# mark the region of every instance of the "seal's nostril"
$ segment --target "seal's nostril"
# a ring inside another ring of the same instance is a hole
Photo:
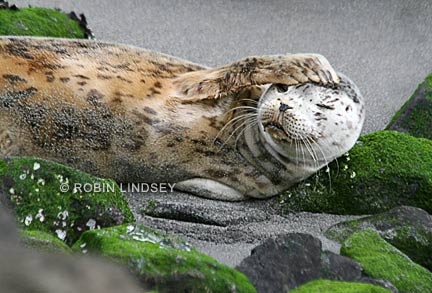
[[[280,104],[279,111],[283,113],[284,112],[289,109],[293,109],[292,107],[288,106],[288,105],[281,102]]]

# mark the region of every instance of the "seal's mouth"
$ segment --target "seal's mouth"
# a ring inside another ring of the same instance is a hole
[[[279,131],[285,132],[285,131],[282,126],[278,123],[274,122],[265,122],[267,123],[263,123],[263,127],[266,129],[278,130]]]
[[[285,129],[282,126],[282,125],[276,122],[272,121],[273,122],[266,122],[262,124],[263,126],[264,131],[271,135],[273,138],[279,141],[287,141],[289,138],[289,136]]]

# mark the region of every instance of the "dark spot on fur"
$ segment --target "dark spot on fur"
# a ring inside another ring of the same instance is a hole
[[[140,121],[142,121],[147,124],[151,126],[153,126],[153,124],[156,124],[160,122],[160,120],[158,119],[153,119],[135,110],[134,112],[133,110],[133,114],[135,114]]]
[[[112,65],[110,66],[116,69],[119,69],[127,71],[132,71],[133,73],[133,71],[130,67],[131,64],[129,63],[122,63],[124,64]]]
[[[26,42],[19,40],[15,40],[11,39],[11,43],[6,44],[4,47],[6,51],[7,52],[12,55],[15,56],[30,60],[34,60],[34,56],[30,54],[29,50],[28,50]]]
[[[122,99],[121,96],[115,96],[109,101],[112,103],[117,104],[122,103]]]
[[[352,99],[355,103],[359,103],[360,102],[357,96],[358,95],[353,94],[351,97],[352,97]]]
[[[15,84],[21,82],[23,83],[27,83],[27,80],[23,78],[20,77],[20,76],[9,74],[5,74],[4,73],[3,78],[9,81],[10,83]]]
[[[147,113],[149,114],[156,115],[157,115],[157,113],[153,108],[146,106],[145,106],[143,110]]]
[[[330,105],[322,104],[316,104],[316,106],[322,108],[330,110],[334,110],[335,109],[334,106]]]
[[[114,95],[117,97],[121,97],[119,98],[124,97],[129,98],[133,98],[135,97],[131,94],[125,94],[121,92],[117,91],[115,93],[114,91]]]
[[[73,76],[81,79],[89,80],[90,78],[86,76],[79,74]]]
[[[131,136],[132,137],[128,141],[124,143],[123,147],[131,151],[136,151],[140,149],[141,147],[145,145],[145,142],[148,135],[146,130],[145,129],[141,129],[138,134]]]
[[[98,69],[96,70],[103,71],[109,71],[109,68],[105,66],[101,66],[96,68]]]
[[[353,109],[352,108],[351,105],[348,105],[345,109],[345,111],[349,111]]]
[[[85,81],[80,81],[82,82],[77,82],[78,85],[83,86],[87,84],[87,82]]]
[[[201,139],[191,139],[191,142],[194,144],[196,144],[204,146],[208,145],[207,144],[207,142],[205,140]]]
[[[228,172],[222,171],[223,170],[212,169],[208,169],[203,172],[207,173],[210,177],[215,178],[220,178],[227,177],[229,175]]]
[[[109,80],[113,78],[112,76],[101,74],[97,74],[97,78],[100,79],[105,80]]]
[[[204,154],[203,155],[208,157],[213,156],[214,156],[217,154],[213,151],[205,149],[195,148],[195,151],[198,153]]]
[[[161,92],[157,90],[152,87],[151,89],[150,87],[150,91],[151,95],[156,95],[161,94]]]
[[[144,79],[140,79],[140,82],[145,84],[146,82]]]
[[[47,73],[46,74],[46,81],[48,82],[52,82],[56,79],[55,78],[53,74],[53,72],[49,72]]]
[[[162,88],[162,84],[158,81],[154,83],[154,87],[156,88],[160,88],[158,89]]]
[[[47,69],[54,70],[65,68],[65,66],[57,65],[59,64],[46,63],[46,61],[42,61],[38,63],[43,67]]]
[[[132,83],[133,82],[129,80],[124,78],[119,75],[117,75],[116,78],[120,80],[128,83]]]
[[[100,100],[104,98],[104,95],[100,93],[100,92],[95,89],[91,89],[88,93],[86,98],[88,102],[92,105],[96,105],[100,104]]]
[[[66,82],[70,81],[70,78],[66,77],[62,77],[58,79],[60,80],[60,81],[64,83],[68,83]]]

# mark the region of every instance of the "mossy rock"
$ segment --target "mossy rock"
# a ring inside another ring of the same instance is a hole
[[[378,233],[371,229],[366,229],[359,232],[352,234],[344,243],[341,249],[341,254],[352,258],[361,264],[364,270],[364,273],[373,278],[389,281],[398,289],[400,293],[417,293],[432,292],[432,273],[423,267],[415,263],[404,254],[380,237]]]
[[[31,230],[21,230],[21,241],[25,247],[30,249],[44,252],[57,253],[71,253],[72,251],[70,247],[56,237],[49,233],[39,231]]]
[[[151,286],[159,292],[173,292],[174,287],[176,292],[257,292],[246,277],[241,273],[222,264],[210,257],[199,252],[180,241],[163,235],[141,225],[123,225],[99,230],[86,231],[72,248],[84,252],[95,252],[127,266],[143,283]]]
[[[386,129],[404,132],[417,137],[432,139],[432,74],[430,74],[423,83],[420,84],[417,89],[407,102],[403,106],[394,116]]]
[[[16,10],[6,9],[0,9],[0,35],[34,36],[58,37],[65,38],[85,38],[85,30],[81,27],[80,22],[57,10],[33,7],[35,8],[25,8]]]
[[[125,199],[116,183],[111,180],[94,177],[88,174],[57,163],[36,158],[11,158],[0,161],[0,190],[5,196],[0,201],[14,209],[19,221],[25,229],[50,232],[57,236],[68,244],[71,244],[77,240],[82,232],[89,229],[112,226],[128,222],[134,221],[134,217],[127,204]]]
[[[375,230],[388,242],[400,250],[414,261],[432,271],[432,216],[423,210],[412,207],[402,206],[385,213],[350,221],[339,223],[328,229],[325,233],[327,237],[342,243],[352,234],[364,229],[371,228]]]
[[[379,286],[374,285],[370,284],[355,282],[351,282],[335,281],[319,279],[320,280],[314,280],[296,288],[296,289],[289,291],[291,293],[391,293],[392,291]]]
[[[398,206],[405,205],[418,207],[432,213],[432,140],[416,138],[406,134],[394,131],[380,131],[361,137],[354,147],[348,154],[329,164],[329,168],[320,170],[317,174],[300,183],[281,196],[281,204],[286,212],[295,211],[323,212],[338,214],[373,214],[386,211]]]

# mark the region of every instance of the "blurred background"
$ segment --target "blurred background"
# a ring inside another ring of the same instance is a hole
[[[125,43],[158,51],[210,66],[219,66],[249,55],[257,55],[308,52],[320,53],[327,57],[337,70],[346,74],[356,82],[367,100],[367,116],[364,132],[370,132],[384,128],[392,116],[409,97],[418,85],[432,69],[432,0],[405,1],[401,0],[377,1],[373,0],[365,1],[312,0],[308,1],[278,0],[256,1],[250,0],[178,1],[140,0],[93,0],[23,1],[9,1],[19,7],[32,6],[58,7],[66,12],[73,11],[86,14],[89,25],[98,40]]]

